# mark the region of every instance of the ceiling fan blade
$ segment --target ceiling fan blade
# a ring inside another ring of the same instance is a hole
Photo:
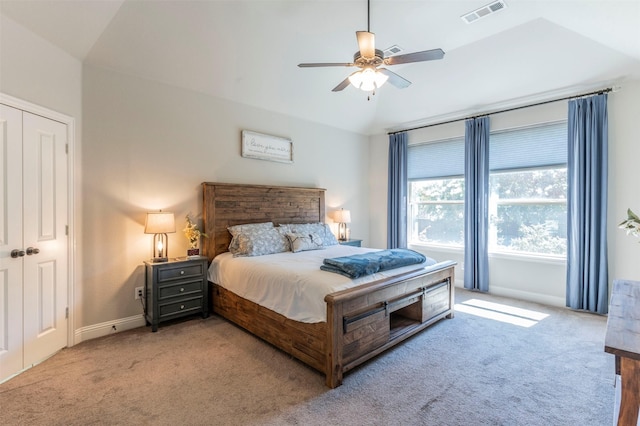
[[[434,49],[430,50],[389,57],[384,59],[384,63],[387,65],[392,65],[408,63],[427,61],[434,60],[438,60],[443,58],[445,53],[442,49]]]
[[[334,92],[342,91],[343,90],[350,84],[349,77],[346,78],[334,88],[331,90]]]
[[[356,34],[360,53],[362,57],[367,58],[375,58],[375,34],[367,31],[357,31]]]
[[[401,89],[410,86],[411,82],[397,74],[385,68],[379,68],[377,71],[387,76],[388,78],[388,82],[396,87]]]
[[[297,65],[299,66],[297,67],[350,67],[355,65],[356,64],[350,63],[301,63]]]

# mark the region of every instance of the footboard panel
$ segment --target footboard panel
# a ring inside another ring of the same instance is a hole
[[[327,330],[328,334],[327,357],[327,385],[332,388],[341,384],[344,373],[415,334],[442,318],[452,318],[454,314],[454,262],[444,262],[425,272],[414,272],[351,289],[331,294],[325,297],[327,304]]]
[[[345,316],[343,319],[343,341],[344,345],[343,352],[343,359],[345,363],[351,362],[369,352],[383,345],[389,340],[390,332],[390,323],[387,315],[384,309],[380,309],[370,314],[367,312],[363,315],[350,318]]]

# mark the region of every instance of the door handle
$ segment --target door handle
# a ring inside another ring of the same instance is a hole
[[[39,249],[37,248],[32,247],[28,247],[26,250],[26,254],[28,255],[37,254],[39,253]]]
[[[25,255],[25,251],[23,250],[21,250],[15,249],[11,251],[11,257],[14,258],[22,257]]]

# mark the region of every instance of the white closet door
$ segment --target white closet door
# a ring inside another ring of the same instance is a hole
[[[11,250],[22,250],[22,111],[0,104],[0,198],[1,202],[0,211],[0,382],[23,369],[23,305],[22,294],[23,276],[22,257],[11,258]]]
[[[24,366],[27,367],[46,358],[67,345],[67,277],[68,259],[66,227],[67,223],[67,157],[66,153],[67,135],[67,125],[25,112],[24,111],[23,116],[23,242],[26,253],[24,260]]]

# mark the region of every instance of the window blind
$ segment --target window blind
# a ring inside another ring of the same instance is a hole
[[[464,175],[464,138],[456,138],[437,142],[408,146],[407,165],[407,176],[409,180],[419,180],[433,178],[438,178],[460,176]]]
[[[558,166],[567,164],[567,122],[562,122],[491,133],[490,138],[490,146],[489,165],[491,171],[498,171],[531,168],[545,166]]]
[[[563,121],[554,123],[491,133],[489,144],[490,148],[489,163],[491,171],[499,171],[567,165],[567,123]],[[460,177],[464,176],[464,138],[455,138],[431,143],[412,145],[408,147],[407,172],[408,180]]]

